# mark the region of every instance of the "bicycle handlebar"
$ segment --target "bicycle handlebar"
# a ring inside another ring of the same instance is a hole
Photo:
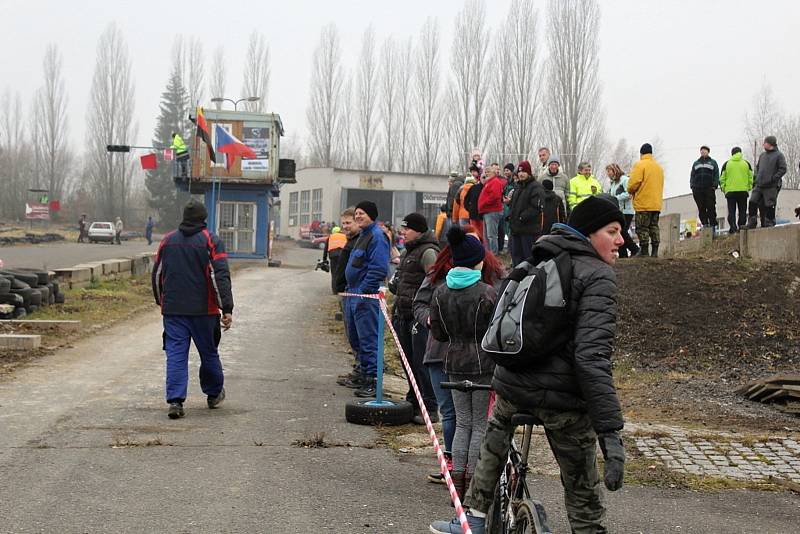
[[[493,389],[491,385],[487,384],[478,384],[474,383],[469,380],[465,380],[458,382],[441,382],[439,386],[443,389],[453,389],[458,390],[463,392],[467,392],[479,390],[487,390],[491,391]]]

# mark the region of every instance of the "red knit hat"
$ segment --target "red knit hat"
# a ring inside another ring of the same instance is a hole
[[[519,163],[518,167],[517,172],[525,172],[529,175],[532,175],[531,165],[529,161],[525,160],[524,160]]]

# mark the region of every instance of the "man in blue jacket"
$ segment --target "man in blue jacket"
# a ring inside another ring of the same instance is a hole
[[[368,201],[362,201],[355,207],[355,222],[361,230],[349,257],[345,272],[348,293],[377,294],[387,275],[390,256],[390,245],[383,231],[375,222],[378,216],[378,210],[375,203]],[[347,329],[348,338],[352,348],[357,357],[362,375],[355,385],[360,386],[354,394],[359,397],[370,397],[375,395],[377,368],[378,332],[378,321],[382,320],[379,301],[373,298],[350,297],[346,298]]]
[[[220,323],[226,331],[232,324],[233,299],[226,252],[220,239],[206,228],[207,211],[202,203],[190,199],[183,212],[183,220],[178,229],[166,235],[160,243],[152,274],[152,285],[156,303],[161,307],[164,329],[164,349],[166,353],[166,400],[169,405],[168,418],[176,419],[184,416],[183,403],[187,397],[188,381],[188,356],[190,341],[194,341],[200,355],[201,362],[199,374],[201,389],[207,396],[208,408],[217,408],[225,398],[223,370],[217,349],[221,333]]]

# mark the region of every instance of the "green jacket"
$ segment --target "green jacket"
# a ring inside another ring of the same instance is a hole
[[[740,192],[747,192],[752,190],[754,177],[751,165],[748,161],[743,159],[743,154],[740,152],[733,155],[728,161],[723,164],[720,179],[720,186],[723,193]]]
[[[170,148],[174,150],[176,155],[178,155],[187,152],[187,148],[183,140],[179,134],[176,134],[173,138],[172,146]]]

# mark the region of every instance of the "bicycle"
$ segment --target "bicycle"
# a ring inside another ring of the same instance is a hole
[[[528,461],[533,427],[543,423],[530,413],[517,413],[512,416],[513,427],[523,426],[522,446],[518,447],[514,438],[512,437],[507,460],[495,490],[495,496],[486,516],[486,532],[490,534],[551,534],[545,509],[541,502],[531,496],[526,479],[529,472]],[[460,382],[440,382],[442,389],[454,389],[464,392],[480,390],[492,390],[491,385],[477,384],[467,380]]]

